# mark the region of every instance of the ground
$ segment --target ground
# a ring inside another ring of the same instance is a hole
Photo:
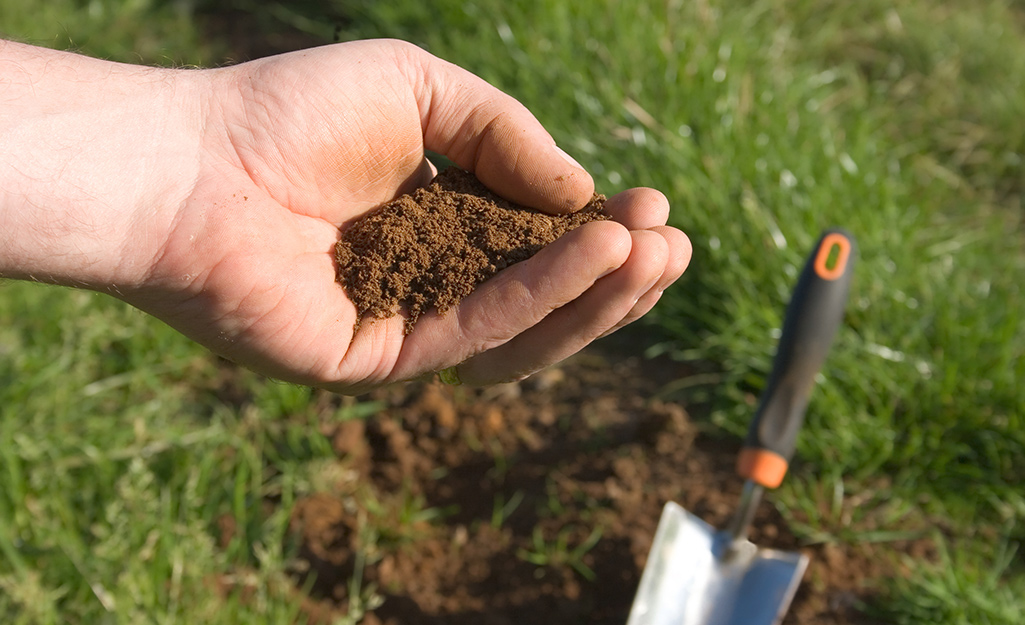
[[[299,500],[290,524],[299,555],[295,582],[311,589],[304,610],[312,622],[328,623],[350,612],[369,624],[497,624],[544,621],[625,624],[663,505],[671,499],[715,526],[723,526],[731,515],[742,485],[732,471],[739,442],[717,430],[679,404],[659,398],[660,390],[684,371],[669,361],[641,359],[619,342],[606,341],[520,383],[477,389],[427,382],[396,386],[360,399],[382,401],[383,411],[367,420],[347,421],[330,432],[341,469],[333,488]],[[893,556],[883,557],[870,545],[802,544],[790,531],[768,494],[750,534],[757,545],[807,552],[812,561],[785,623],[856,624],[874,622],[858,610],[880,580],[901,572]],[[927,548],[909,543],[904,551]],[[366,604],[372,596],[384,602]]]

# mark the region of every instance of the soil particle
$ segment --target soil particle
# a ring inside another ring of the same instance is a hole
[[[567,232],[589,221],[610,219],[603,209],[605,196],[597,195],[580,211],[566,215],[551,215],[512,203],[492,193],[470,173],[450,166],[438,175],[428,186],[396,199],[345,228],[337,245],[338,279],[357,308],[359,319],[387,318],[401,312],[406,317],[406,332],[410,331],[420,316],[434,308],[442,314],[467,296],[481,283],[512,264],[525,260]]]

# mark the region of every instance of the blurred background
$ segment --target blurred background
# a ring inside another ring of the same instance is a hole
[[[660,391],[722,437],[742,433],[766,377],[790,289],[809,249],[825,227],[842,226],[855,234],[861,251],[847,316],[813,398],[794,476],[780,492],[777,507],[809,543],[893,542],[928,535],[935,546],[928,557],[892,550],[901,575],[883,584],[866,609],[878,623],[1025,623],[1025,567],[1017,546],[1025,535],[1025,334],[1025,234],[1022,230],[1025,140],[1025,3],[1016,1],[637,0],[313,1],[283,2],[183,0],[0,0],[0,36],[125,62],[182,67],[219,66],[315,45],[372,37],[403,38],[478,74],[526,104],[566,150],[593,174],[600,193],[647,185],[664,191],[673,206],[671,221],[689,234],[695,246],[693,266],[634,333],[645,355],[684,363],[690,373]],[[288,524],[292,501],[323,487],[334,450],[321,434],[332,424],[375,415],[382,405],[272,382],[227,365],[143,314],[96,294],[9,282],[0,284],[0,614],[11,623],[186,622],[277,622],[302,620],[294,596],[275,590],[290,582]],[[228,513],[239,527],[234,538],[219,546],[218,520]],[[244,577],[246,592],[219,592],[209,580]]]

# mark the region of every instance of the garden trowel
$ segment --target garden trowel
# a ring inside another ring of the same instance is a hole
[[[737,474],[746,480],[736,514],[726,528],[719,531],[671,501],[665,506],[627,625],[773,625],[782,621],[809,561],[804,554],[757,548],[746,536],[764,489],[778,487],[787,471],[813,385],[844,313],[855,254],[853,237],[841,230],[828,230],[822,235],[802,271],[788,307],[773,367],[737,462]]]

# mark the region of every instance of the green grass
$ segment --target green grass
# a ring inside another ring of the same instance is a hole
[[[334,453],[319,428],[360,413],[337,402],[316,402],[308,389],[264,381],[225,366],[165,326],[104,296],[49,287],[8,283],[0,287],[0,343],[4,352],[0,369],[0,618],[13,623],[187,622],[291,622],[298,608],[287,573],[290,554],[286,532],[292,502],[300,495],[325,488]],[[233,521],[234,537],[223,537],[218,525],[225,517]],[[267,498],[283,504],[269,515],[262,507]]]
[[[194,21],[195,2],[191,0],[48,0],[44,2],[24,2],[20,0],[0,0],[0,37],[48,47],[81,51],[90,55],[118,61],[172,66],[201,64],[223,54],[223,48],[218,42],[204,37]]]
[[[1025,609],[1025,575],[1013,549],[1025,535],[1025,363],[1023,205],[1025,138],[1025,14],[1017,3],[990,0],[824,3],[801,0],[626,2],[375,1],[262,4],[261,27],[297,28],[322,37],[401,36],[467,68],[523,100],[608,193],[639,184],[662,189],[673,203],[673,219],[696,243],[693,266],[652,315],[650,349],[693,363],[700,377],[682,381],[679,397],[690,405],[707,407],[710,422],[733,434],[744,430],[753,398],[764,385],[790,287],[820,229],[839,224],[856,234],[861,252],[847,317],[813,398],[794,476],[776,499],[809,541],[891,541],[932,526],[943,557],[936,563],[912,562],[913,576],[893,585],[873,610],[889,621],[904,623],[1020,623]],[[281,588],[288,558],[284,512],[265,518],[253,503],[269,493],[286,502],[317,487],[329,448],[312,431],[325,420],[346,418],[352,407],[320,402],[307,390],[242,376],[236,398],[220,396],[217,361],[158,323],[100,296],[8,283],[0,293],[0,614],[17,623],[129,621],[137,614],[164,614],[167,621],[234,622],[233,611],[253,622],[281,622],[294,608]],[[188,2],[54,2],[39,6],[0,0],[0,34],[122,60],[171,64],[220,62],[220,49],[201,38]],[[213,592],[207,577],[241,572],[261,602]],[[242,528],[226,551],[211,549],[220,515],[231,514]],[[242,12],[259,8],[238,0]]]

